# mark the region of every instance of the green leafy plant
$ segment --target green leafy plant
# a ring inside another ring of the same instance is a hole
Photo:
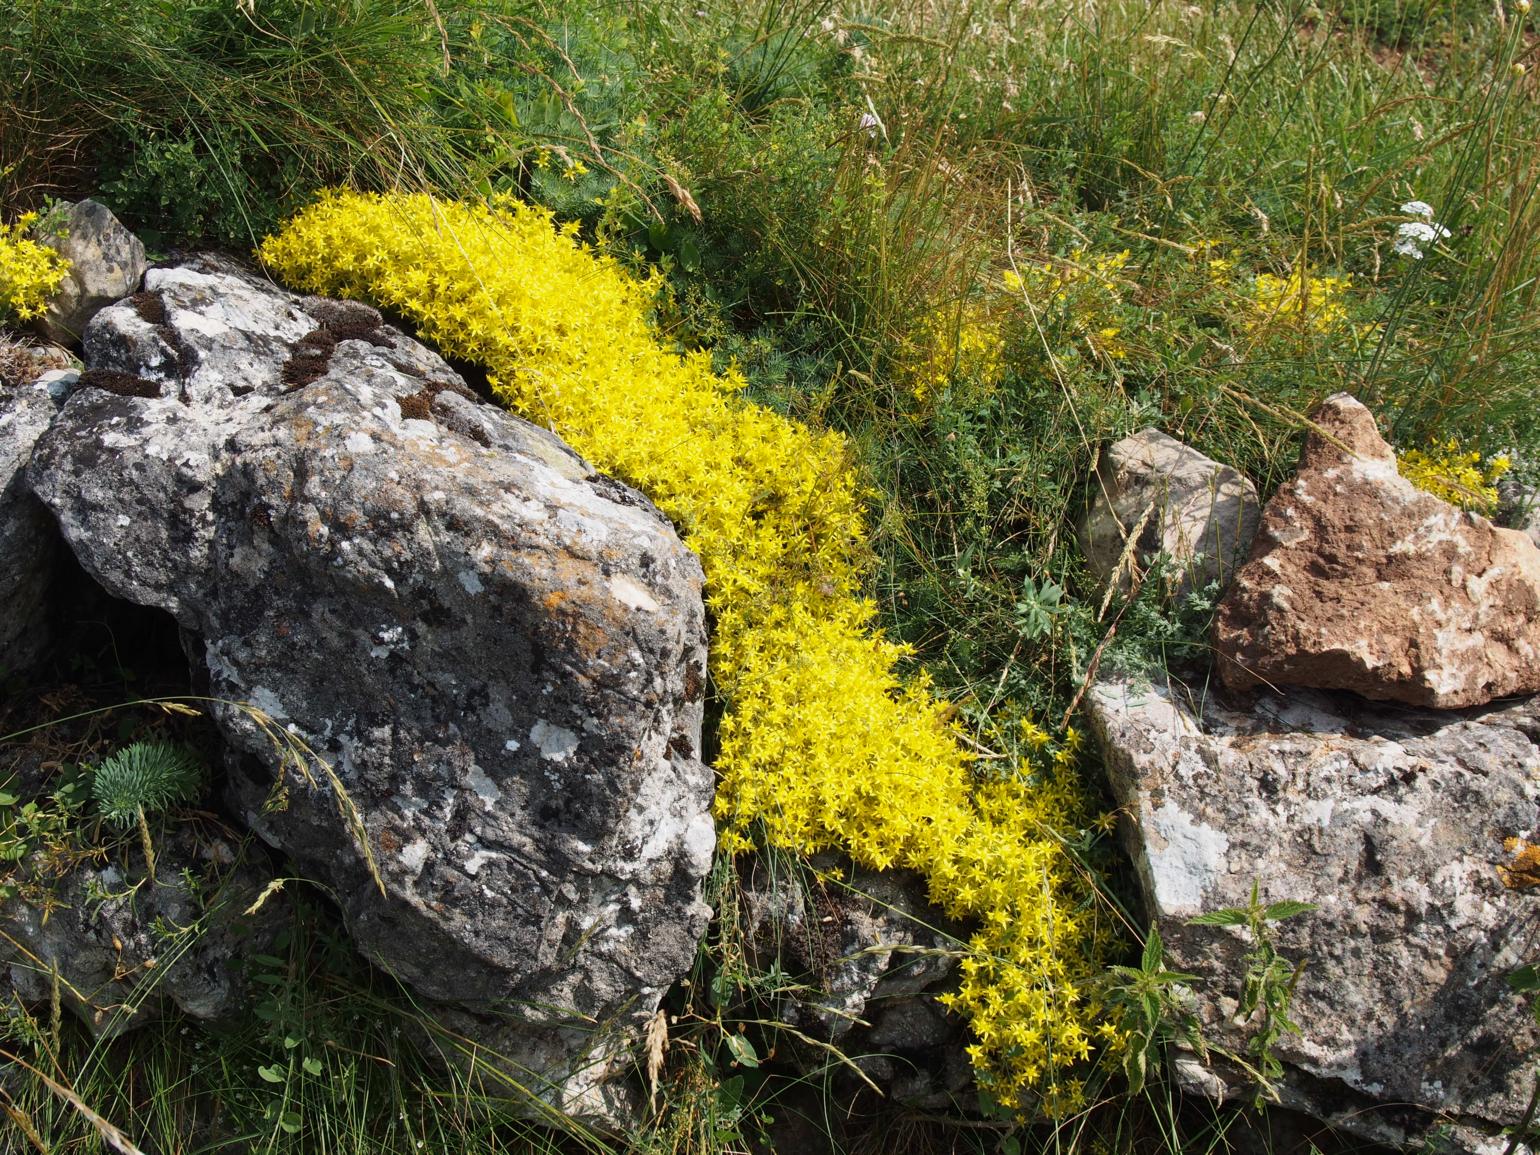
[[[1131,1095],[1143,1090],[1152,1063],[1160,1060],[1165,1043],[1177,1039],[1187,1042],[1203,1057],[1207,1053],[1196,1019],[1184,1006],[1180,996],[1186,985],[1199,980],[1197,976],[1167,969],[1163,945],[1157,926],[1150,926],[1138,967],[1115,965],[1108,969],[1107,1003],[1121,1039],[1121,1065]]]
[[[195,800],[202,785],[203,771],[200,761],[184,747],[162,742],[136,742],[112,755],[95,768],[92,783],[92,794],[104,819],[115,826],[126,828],[140,820],[143,815]]]
[[[1249,902],[1243,907],[1224,908],[1189,919],[1188,925],[1241,928],[1249,941],[1242,987],[1236,1018],[1240,1023],[1256,1023],[1247,1048],[1259,1085],[1258,1106],[1268,1098],[1276,1099],[1274,1084],[1283,1073],[1283,1065],[1273,1051],[1277,1042],[1287,1034],[1299,1034],[1299,1027],[1288,1014],[1304,962],[1292,962],[1278,951],[1274,923],[1318,909],[1313,903],[1289,900],[1263,904],[1259,897],[1259,887],[1254,881]]]

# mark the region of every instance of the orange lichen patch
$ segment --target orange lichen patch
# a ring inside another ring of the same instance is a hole
[[[1505,887],[1511,890],[1526,890],[1540,887],[1540,845],[1518,837],[1504,839],[1503,850],[1510,857],[1508,862],[1498,864],[1496,868],[1499,877]]]

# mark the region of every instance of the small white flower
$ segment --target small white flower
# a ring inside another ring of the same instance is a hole
[[[1400,211],[1408,215],[1421,217],[1428,221],[1432,221],[1434,214],[1434,209],[1428,204],[1419,200],[1413,200],[1400,206]]]
[[[1424,246],[1431,245],[1442,239],[1448,238],[1451,234],[1449,230],[1436,222],[1414,221],[1398,225],[1396,238],[1393,247],[1395,253],[1419,260],[1424,258]]]
[[[1207,121],[1206,112],[1202,110],[1196,110],[1188,114],[1188,118],[1191,123],[1201,125]]]

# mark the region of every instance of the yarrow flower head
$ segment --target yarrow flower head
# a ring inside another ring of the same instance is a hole
[[[1417,260],[1424,259],[1425,248],[1451,236],[1450,230],[1433,219],[1435,214],[1433,208],[1425,202],[1414,200],[1401,205],[1400,212],[1423,219],[1403,222],[1398,226],[1393,248],[1395,253]]]

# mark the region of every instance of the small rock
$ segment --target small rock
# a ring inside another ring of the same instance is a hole
[[[1233,692],[1277,684],[1351,690],[1368,698],[1441,708],[1469,707],[1501,697],[1540,692],[1540,549],[1526,537],[1418,490],[1399,474],[1394,453],[1378,432],[1370,411],[1348,395],[1338,393],[1313,414],[1298,473],[1268,502],[1250,559],[1237,575],[1217,615],[1216,642],[1221,679]]]
[[[1513,480],[1503,479],[1498,486],[1500,498],[1500,524],[1524,533],[1538,546],[1540,546],[1540,491]]]
[[[70,270],[40,321],[41,328],[50,339],[61,344],[78,344],[88,322],[100,309],[136,291],[148,268],[144,247],[137,237],[127,230],[106,206],[87,198],[69,208],[63,236],[46,241],[71,262]]]
[[[1254,485],[1237,471],[1211,459],[1157,429],[1149,428],[1115,443],[1103,454],[1093,481],[1092,501],[1079,526],[1079,538],[1088,563],[1100,580],[1114,580],[1121,591],[1131,588],[1133,568],[1146,568],[1162,553],[1171,563],[1166,594],[1177,599],[1217,581],[1224,582],[1246,554],[1257,527],[1260,509]],[[1129,562],[1124,561],[1130,535],[1138,532],[1138,541]]]
[[[96,1035],[113,1036],[153,1019],[167,1001],[197,1020],[229,1019],[240,1011],[249,992],[245,979],[247,954],[261,952],[279,927],[282,898],[271,901],[256,918],[242,916],[269,880],[245,854],[223,863],[214,860],[207,841],[183,827],[156,841],[156,883],[145,879],[136,836],[124,858],[140,861],[138,876],[124,864],[98,860],[83,861],[61,877],[39,864],[37,854],[17,869],[34,872],[27,886],[0,906],[10,986],[27,1002],[48,1004],[57,972],[62,1000]],[[47,906],[29,904],[26,896],[35,890],[47,896]],[[177,937],[173,928],[188,928],[187,937]]]
[[[781,1020],[858,1058],[860,1069],[895,1101],[922,1108],[942,1108],[971,1081],[960,1023],[937,1007],[932,995],[953,976],[956,946],[966,934],[927,901],[924,880],[909,871],[873,871],[853,867],[831,854],[820,854],[805,865],[778,860],[752,860],[742,868],[740,924],[753,970],[788,975],[798,993],[777,1003]],[[821,1067],[828,1058],[820,1049],[809,1056]]]

